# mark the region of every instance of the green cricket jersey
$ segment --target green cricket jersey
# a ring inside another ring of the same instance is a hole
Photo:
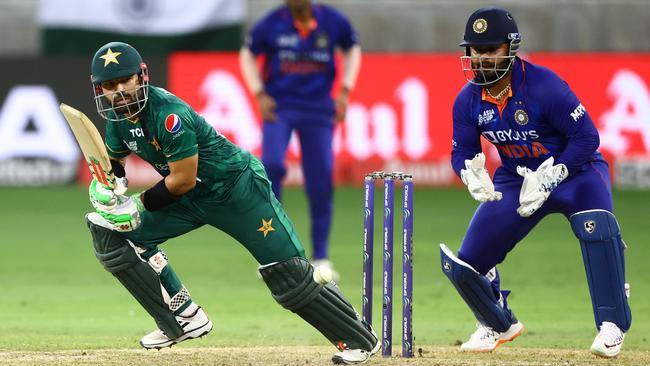
[[[107,122],[105,139],[109,157],[122,158],[133,152],[150,164],[164,177],[170,173],[168,163],[176,161],[198,154],[197,188],[187,194],[192,196],[210,193],[221,196],[230,188],[250,162],[250,154],[236,146],[220,134],[187,104],[179,98],[164,89],[150,85],[147,104],[136,123],[128,120]]]
[[[105,139],[109,156],[121,159],[133,152],[153,166],[164,177],[170,173],[168,163],[176,161],[198,154],[197,186],[174,203],[156,211],[143,211],[141,215],[142,223],[140,227],[130,232],[122,233],[125,237],[140,246],[152,249],[170,238],[176,237],[206,224],[216,227],[230,235],[247,248],[260,264],[282,261],[295,256],[304,256],[304,250],[289,219],[274,195],[261,163],[249,153],[241,149],[222,136],[187,104],[162,88],[150,86],[147,104],[136,123],[128,120],[107,122]]]

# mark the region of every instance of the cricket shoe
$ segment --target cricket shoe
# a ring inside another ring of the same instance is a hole
[[[342,351],[335,353],[332,358],[332,362],[335,364],[361,364],[367,362],[371,356],[377,353],[381,347],[381,343],[378,338],[373,328],[367,323],[368,328],[372,333],[376,340],[376,343],[372,350],[368,351],[361,349],[346,349]]]
[[[611,322],[604,321],[601,326],[598,334],[592,344],[590,349],[593,354],[603,357],[610,358],[615,357],[620,353],[625,335],[617,325]]]
[[[213,327],[212,323],[208,318],[206,314],[200,306],[194,313],[187,317],[181,316],[176,316],[176,319],[183,329],[184,333],[178,337],[173,339],[168,338],[160,328],[146,335],[140,340],[140,344],[147,349],[159,349],[172,346],[173,345],[188,339],[199,338],[205,335],[211,331]]]
[[[472,335],[469,340],[461,345],[460,350],[462,351],[479,352],[491,352],[503,343],[514,340],[516,338],[521,334],[524,328],[523,324],[520,322],[511,325],[507,331],[503,332],[498,332],[489,327],[485,326],[481,324],[477,324],[477,330]]]
[[[333,263],[329,260],[325,259],[315,259],[310,262],[313,267],[316,268],[320,266],[328,267],[332,274],[332,279],[334,282],[338,282],[340,278],[340,274],[335,270],[334,269]]]

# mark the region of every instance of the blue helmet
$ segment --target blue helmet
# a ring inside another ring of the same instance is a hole
[[[462,43],[460,45],[461,47],[476,46],[498,45],[504,43],[510,43],[515,39],[520,40],[521,37],[516,23],[512,15],[507,10],[496,7],[487,7],[476,10],[469,18],[466,25]]]
[[[519,49],[521,38],[516,22],[510,12],[502,8],[496,7],[486,7],[477,10],[471,14],[466,24],[463,40],[460,46],[466,48],[465,56],[461,58],[466,78],[470,82],[479,85],[491,85],[503,77],[510,69],[514,61],[515,54]],[[496,46],[506,43],[509,45],[508,56],[502,57],[509,61],[506,66],[496,64],[492,67],[487,68],[471,66],[470,47],[475,46]],[[497,77],[485,77],[489,72]]]

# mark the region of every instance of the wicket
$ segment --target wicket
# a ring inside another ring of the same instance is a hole
[[[384,191],[383,204],[384,208],[383,241],[383,271],[382,354],[385,358],[392,355],[392,326],[393,260],[394,192],[396,180],[403,182],[402,248],[403,259],[402,270],[402,357],[413,357],[412,309],[413,276],[412,253],[413,215],[413,186],[412,175],[398,172],[389,173],[381,172],[374,172],[366,175],[364,182],[363,278],[362,293],[362,319],[372,325],[373,270],[374,220],[374,186],[376,180],[384,180]]]

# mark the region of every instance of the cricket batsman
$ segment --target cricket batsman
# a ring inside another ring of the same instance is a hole
[[[207,224],[225,232],[242,244],[260,264],[259,270],[274,299],[285,308],[297,314],[313,326],[338,348],[332,359],[334,363],[356,364],[366,362],[381,347],[371,325],[362,321],[335,283],[314,275],[314,269],[304,257],[304,251],[292,224],[274,195],[262,165],[257,159],[222,136],[187,104],[164,89],[150,85],[147,67],[137,50],[123,42],[111,42],[99,48],[92,60],[91,77],[98,114],[107,120],[105,142],[113,170],[120,182],[114,191],[93,179],[89,189],[90,200],[97,211],[86,216],[97,258],[107,271],[114,275],[156,322],[158,329],[142,337],[139,344],[148,349],[158,349],[207,334],[213,326],[203,309],[194,302],[188,290],[171,267],[165,254],[158,246],[166,241]],[[125,158],[133,152],[153,166],[163,179],[143,192],[125,196]]]
[[[572,229],[580,244],[598,333],[591,347],[591,352],[604,357],[614,357],[619,354],[625,335],[631,324],[631,313],[628,305],[624,269],[624,245],[616,218],[613,213],[611,186],[607,163],[598,151],[599,135],[585,107],[565,82],[549,69],[525,61],[516,56],[522,38],[512,15],[505,9],[490,7],[477,10],[468,19],[461,47],[466,48],[461,60],[467,83],[457,96],[453,108],[452,166],[479,205],[470,223],[457,255],[443,244],[441,248],[442,269],[478,320],[478,328],[460,348],[465,351],[491,352],[502,343],[513,340],[520,335],[524,327],[508,306],[507,297],[509,291],[501,290],[499,275],[495,267],[535,226],[544,217],[552,213],[562,213],[569,221]],[[480,140],[481,136],[495,145],[502,162],[491,179],[486,168]]]

